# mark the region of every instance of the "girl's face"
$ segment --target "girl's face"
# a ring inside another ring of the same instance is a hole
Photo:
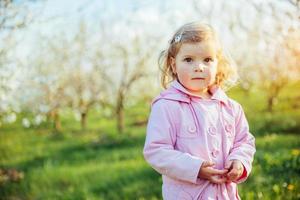
[[[171,63],[173,72],[176,73],[178,79],[181,84],[190,92],[194,94],[201,95],[205,95],[208,91],[208,87],[214,83],[217,71],[217,66],[218,62],[216,54],[217,54],[217,50],[216,45],[212,39],[204,41],[197,43],[183,43],[175,59],[171,57]]]

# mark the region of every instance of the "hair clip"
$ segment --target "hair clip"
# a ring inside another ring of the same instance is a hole
[[[174,39],[175,44],[176,43],[180,42],[182,35],[183,34],[181,34],[177,35]]]

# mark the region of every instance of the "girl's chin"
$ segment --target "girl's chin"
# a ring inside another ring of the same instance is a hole
[[[208,89],[208,87],[200,87],[202,88],[196,87],[198,88],[194,87],[190,87],[192,88],[188,88],[190,92],[195,93],[202,93],[207,91]]]
[[[202,85],[204,86],[200,85],[202,86],[192,86],[188,88],[192,91],[198,92],[199,91],[207,90],[208,89],[208,85]]]

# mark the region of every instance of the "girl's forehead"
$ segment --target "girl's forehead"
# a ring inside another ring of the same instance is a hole
[[[212,40],[205,40],[207,41],[203,41],[195,43],[183,43],[181,46],[177,55],[182,55],[180,56],[188,55],[192,55],[190,56],[197,55],[206,55],[215,56],[217,52],[217,47],[216,43]]]

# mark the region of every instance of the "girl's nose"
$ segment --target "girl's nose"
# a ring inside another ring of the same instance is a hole
[[[196,65],[195,71],[200,71],[201,73],[204,69],[203,63],[202,65],[200,62],[200,65],[199,63],[197,67]]]

